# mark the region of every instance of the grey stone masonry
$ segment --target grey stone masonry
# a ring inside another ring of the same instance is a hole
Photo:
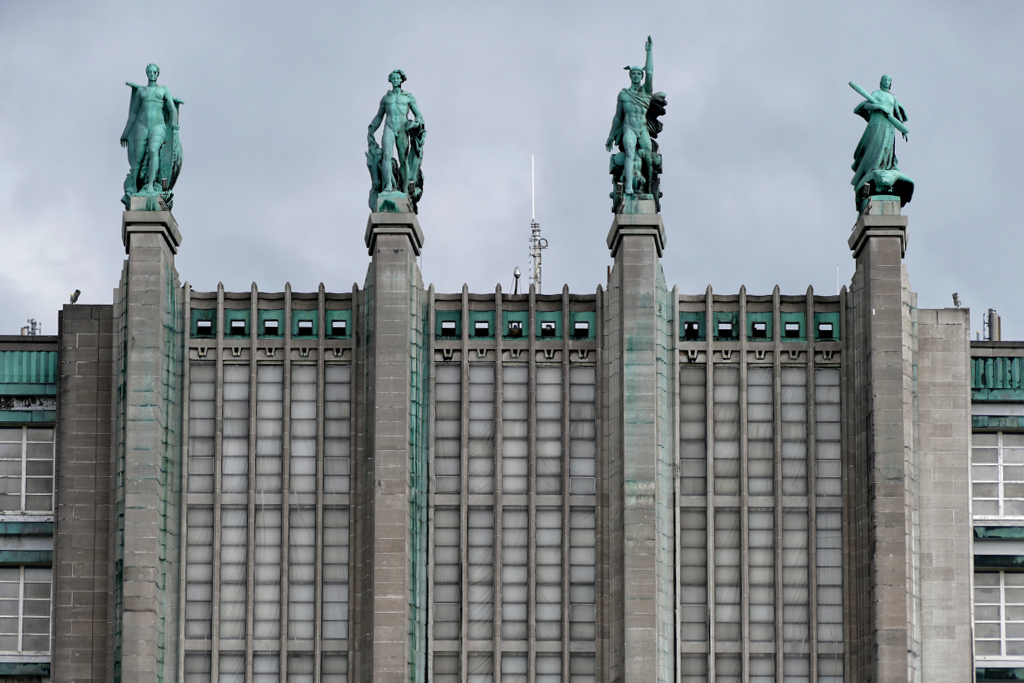
[[[62,683],[106,682],[112,679],[111,598],[113,573],[111,556],[112,504],[111,420],[112,310],[110,305],[66,305],[59,315],[59,401],[57,438],[53,612],[52,680]]]
[[[372,558],[362,572],[369,573],[360,589],[365,610],[353,628],[359,651],[355,679],[380,683],[408,683],[411,627],[410,596],[412,591],[410,533],[411,390],[413,332],[419,315],[412,302],[422,299],[423,284],[415,259],[424,240],[414,213],[372,213],[368,222],[365,241],[372,257],[366,280],[367,321],[365,405],[367,410],[365,444],[360,467],[365,472],[362,491],[365,527],[370,536],[359,541],[367,547],[363,558]]]
[[[611,556],[606,574],[611,609],[603,636],[607,638],[607,680],[623,680],[629,683],[650,683],[673,680],[674,653],[664,647],[676,639],[671,628],[674,597],[662,591],[666,572],[671,572],[674,531],[665,519],[664,509],[673,502],[661,494],[663,447],[674,439],[659,418],[667,398],[660,390],[659,344],[663,344],[661,301],[665,293],[659,258],[664,246],[664,228],[660,216],[653,214],[616,215],[606,241],[614,259],[605,306],[606,444],[605,462],[611,470],[607,482]]]
[[[114,547],[115,568],[114,677],[129,683],[177,680],[177,640],[181,457],[181,367],[183,335],[180,289],[173,258],[181,239],[173,216],[167,211],[125,211],[122,233],[128,255],[119,289],[115,293],[115,331],[114,346],[115,504],[118,517]]]
[[[970,448],[971,422],[970,318],[968,309],[918,310],[917,339],[917,425],[915,437],[919,475],[922,630],[922,681],[971,681],[974,666],[972,648],[972,535]]]

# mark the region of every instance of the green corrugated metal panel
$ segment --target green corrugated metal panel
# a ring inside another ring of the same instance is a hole
[[[0,676],[32,676],[49,677],[51,666],[50,662],[0,662]]]
[[[997,416],[975,415],[972,418],[972,428],[976,430],[983,429],[1024,429],[1024,416]]]
[[[993,539],[1020,540],[1024,539],[1024,527],[998,527],[974,526],[974,537],[977,539]]]
[[[56,384],[58,376],[58,360],[56,351],[22,351],[8,350],[0,352],[0,384]]]
[[[45,550],[0,550],[0,565],[52,565],[53,561],[53,551]]]
[[[55,383],[49,384],[7,383],[0,383],[0,396],[56,396],[57,392],[57,387]]]
[[[983,357],[971,359],[971,388],[975,390],[973,398],[977,400],[1024,400],[1024,357]],[[979,390],[989,390],[988,394],[979,395]]]
[[[31,423],[35,424],[42,423],[54,423],[56,420],[56,411],[44,410],[24,410],[20,411],[0,411],[0,423]]]
[[[0,535],[53,535],[54,529],[54,523],[47,521],[7,521],[5,522],[0,522]]]

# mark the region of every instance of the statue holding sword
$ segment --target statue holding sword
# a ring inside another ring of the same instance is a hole
[[[852,168],[854,175],[851,183],[854,187],[858,211],[863,210],[869,196],[898,196],[903,207],[913,198],[914,181],[899,170],[895,149],[895,134],[898,130],[906,141],[909,130],[906,126],[907,116],[903,107],[890,92],[891,76],[885,75],[881,78],[880,89],[870,94],[854,82],[849,85],[865,99],[854,109],[854,113],[867,120],[867,126],[856,148]]]

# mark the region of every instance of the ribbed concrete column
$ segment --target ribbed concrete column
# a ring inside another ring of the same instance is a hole
[[[907,245],[907,218],[901,215],[899,201],[871,201],[859,217],[848,243],[857,262],[852,292],[854,301],[854,436],[859,446],[851,456],[864,462],[854,486],[863,494],[853,514],[858,517],[860,538],[850,538],[861,556],[858,586],[863,634],[857,649],[866,660],[865,679],[881,683],[908,682],[920,665],[919,602],[913,540],[916,532],[912,512],[917,507],[913,444],[913,303],[904,285],[902,260]]]
[[[115,485],[115,631],[114,676],[127,683],[177,680],[177,626],[181,460],[180,456],[182,325],[180,289],[173,257],[182,239],[171,212],[138,210],[123,213],[122,235],[128,256],[119,288],[115,293],[114,323]]]
[[[653,683],[673,680],[674,650],[672,576],[673,549],[671,467],[672,421],[664,419],[672,397],[666,374],[667,330],[674,313],[659,262],[666,238],[661,218],[652,212],[648,214],[620,214],[615,217],[607,240],[614,262],[605,309],[608,436],[609,500],[611,547],[621,553],[617,558],[614,550],[608,570],[613,605],[621,605],[610,615],[609,648],[612,658],[608,681],[621,677],[628,683]]]
[[[424,616],[418,605],[423,557],[419,557],[416,539],[419,511],[415,509],[417,495],[413,461],[418,457],[414,421],[424,417],[414,381],[419,365],[424,363],[422,340],[425,296],[416,260],[424,240],[416,216],[411,213],[372,213],[368,222],[365,240],[372,259],[365,286],[367,306],[366,373],[366,444],[364,469],[372,480],[364,483],[365,510],[372,510],[372,522],[366,523],[373,537],[365,540],[372,562],[372,577],[365,577],[365,587],[373,593],[363,602],[370,611],[360,629],[370,639],[362,641],[373,653],[362,652],[360,680],[382,683],[407,683],[410,679],[410,667],[416,667],[414,680],[424,680],[422,653],[425,649],[426,631],[419,628]],[[410,638],[424,641],[411,644]]]

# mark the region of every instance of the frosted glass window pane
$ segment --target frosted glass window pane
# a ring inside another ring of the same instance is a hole
[[[221,639],[240,639],[245,637],[246,617],[246,597],[245,593],[247,574],[246,570],[247,532],[248,528],[247,509],[243,507],[222,507],[221,512],[221,539],[220,612],[219,631]]]
[[[313,365],[293,365],[291,369],[290,476],[289,475],[290,491],[297,493],[316,493],[317,389],[317,368]]]
[[[492,639],[494,631],[493,627],[494,611],[494,554],[494,520],[493,507],[470,507],[469,512],[468,523],[469,573],[468,618],[469,639]]]
[[[439,493],[459,493],[461,489],[462,456],[461,449],[462,412],[461,395],[461,365],[439,364],[435,366],[435,398],[434,402],[435,414],[435,451],[433,461],[434,490]]]
[[[807,409],[806,398],[807,370],[801,367],[783,367],[781,372],[782,430],[783,447],[782,452],[783,495],[806,495],[808,491],[808,470],[806,445],[807,439]]]
[[[256,447],[256,492],[270,492],[277,493],[281,492],[283,407],[283,367],[279,365],[263,365],[257,367],[257,438]]]
[[[503,380],[502,405],[503,428],[502,441],[502,489],[504,493],[515,494],[526,494],[528,486],[528,393],[527,389],[528,375],[527,367],[523,365],[505,364],[502,366]]]
[[[255,553],[255,567],[254,572],[255,582],[253,638],[268,639],[280,637],[280,617],[281,549],[282,545],[281,524],[281,511],[279,507],[261,507],[256,508]]]
[[[487,363],[469,365],[470,394],[468,406],[469,414],[469,463],[469,493],[494,493],[494,401],[495,365]]]
[[[774,413],[773,372],[771,367],[749,367],[747,371],[748,491],[751,496],[774,496]]]
[[[314,509],[310,507],[292,507],[289,511],[289,531],[288,548],[289,556],[288,579],[289,583],[288,600],[288,639],[312,639],[314,632],[313,628],[314,574],[316,527]]]
[[[437,506],[434,511],[434,596],[434,640],[455,640],[460,638],[461,624],[461,566],[460,543],[460,512],[458,507]]]
[[[735,654],[724,654],[720,653],[715,655],[716,659],[716,675],[715,680],[719,683],[740,683],[741,679],[741,663],[740,656]]]
[[[713,411],[715,446],[714,455],[715,492],[720,494],[739,495],[739,366],[715,366],[714,371],[714,402]]]
[[[249,375],[250,369],[248,365],[223,365],[222,433],[222,478],[221,482],[222,492],[243,493],[248,490],[249,441]]]
[[[189,367],[189,391],[188,404],[189,423],[188,427],[189,471],[188,489],[192,492],[201,492],[212,493],[214,489],[214,462],[215,408],[215,364],[208,362],[192,362]]]
[[[188,652],[184,658],[184,679],[185,683],[209,683],[211,678],[211,655],[209,652],[201,653]]]
[[[537,368],[536,405],[536,426],[537,430],[536,449],[536,494],[562,494],[562,371],[561,367],[542,366]]]
[[[245,654],[237,654],[221,653],[219,659],[219,683],[244,683],[245,675]]]
[[[740,518],[737,510],[720,509],[715,511],[715,587],[716,639],[724,641],[738,641],[740,637],[740,551]]]
[[[750,640],[755,641],[770,642],[775,640],[775,610],[774,569],[775,565],[774,542],[774,509],[751,509],[748,514],[749,602]]]
[[[278,683],[280,680],[280,662],[278,653],[254,653],[253,658],[253,674],[252,679],[253,683]]]
[[[433,680],[437,683],[460,683],[460,658],[458,653],[436,652],[433,655]]]
[[[503,585],[502,598],[502,637],[507,640],[526,640],[527,636],[527,580],[528,514],[525,508],[504,507],[502,517],[502,581]]]
[[[596,575],[596,509],[592,507],[572,507],[570,513],[570,626],[570,638],[574,641],[594,642],[596,638],[596,585],[593,579]]]

